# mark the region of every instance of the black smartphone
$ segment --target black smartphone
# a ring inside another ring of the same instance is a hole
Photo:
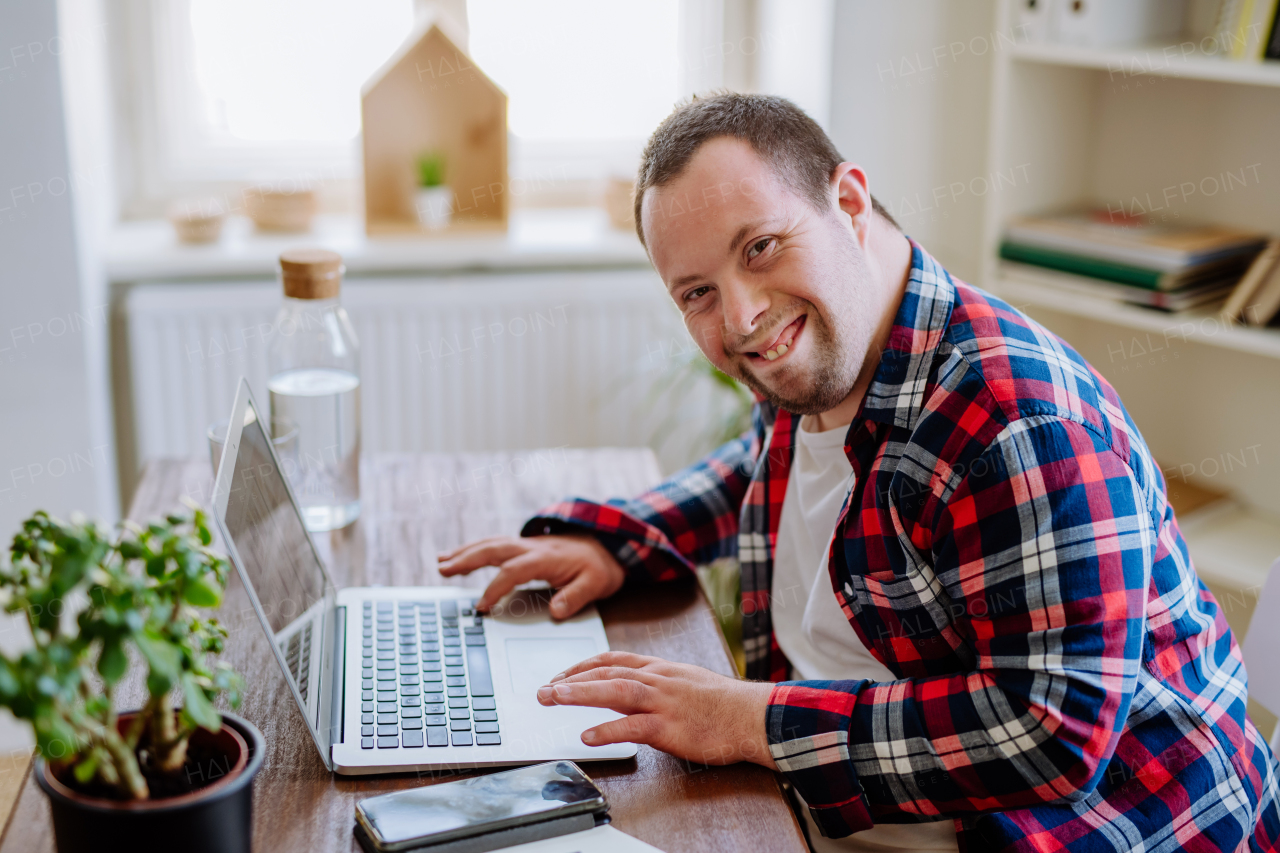
[[[356,809],[357,822],[377,850],[390,853],[562,818],[606,811],[608,807],[603,794],[578,766],[570,761],[556,761],[374,797],[358,802]]]

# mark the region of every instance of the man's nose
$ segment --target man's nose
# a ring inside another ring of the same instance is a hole
[[[727,341],[736,337],[746,338],[753,334],[769,311],[771,302],[767,291],[743,281],[735,279],[722,283],[721,302],[723,309],[723,319]]]

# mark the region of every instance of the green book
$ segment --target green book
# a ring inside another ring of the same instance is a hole
[[[1153,290],[1164,289],[1160,287],[1162,278],[1176,278],[1159,270],[1125,264],[1057,251],[1005,240],[1001,245],[1000,257],[1007,260],[1020,262],[1090,277]]]
[[[1000,257],[1004,259],[1130,286],[1159,291],[1170,291],[1227,279],[1234,280],[1244,273],[1256,253],[1237,255],[1174,271],[1167,271],[1050,249],[1005,239],[1000,246]]]

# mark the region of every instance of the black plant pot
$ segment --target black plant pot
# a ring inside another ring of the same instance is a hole
[[[43,760],[37,759],[33,773],[50,802],[58,853],[138,853],[142,851],[180,851],[184,853],[250,853],[252,836],[252,790],[254,777],[262,765],[265,748],[264,737],[254,725],[234,714],[222,713],[223,724],[237,732],[248,748],[247,763],[232,777],[180,797],[140,802],[109,801],[80,795],[60,782]]]

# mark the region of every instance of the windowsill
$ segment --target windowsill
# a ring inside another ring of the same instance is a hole
[[[217,243],[197,245],[179,243],[171,225],[165,220],[122,222],[109,235],[104,261],[107,278],[110,282],[238,277],[272,277],[276,274],[278,254],[285,249],[303,246],[320,246],[342,253],[348,275],[423,272],[437,273],[465,270],[489,270],[648,266],[648,257],[633,232],[612,228],[604,211],[598,208],[532,208],[512,211],[507,233],[458,235],[447,237],[366,237],[361,218],[353,216],[318,216],[311,232],[284,234],[258,232],[245,217],[230,216]]]

